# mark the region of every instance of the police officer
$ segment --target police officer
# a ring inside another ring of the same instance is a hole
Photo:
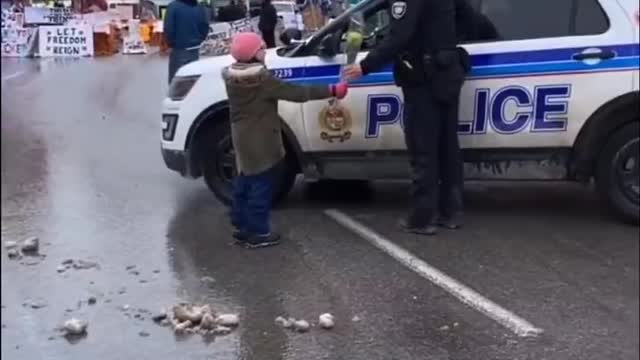
[[[412,173],[411,200],[409,215],[401,224],[405,231],[426,235],[435,235],[438,224],[453,229],[461,226],[463,176],[462,163],[457,134],[458,116],[458,99],[468,62],[468,54],[456,46],[456,0],[388,0],[391,23],[388,35],[359,64],[346,66],[343,74],[348,81],[382,69],[384,65],[393,61],[393,71],[395,83],[402,88],[404,99],[404,132]]]

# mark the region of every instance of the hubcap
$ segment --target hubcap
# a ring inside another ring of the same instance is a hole
[[[636,204],[640,203],[640,146],[639,148],[640,139],[634,139],[623,146],[614,158],[615,175],[619,186],[626,198]]]
[[[224,182],[230,184],[232,180],[236,173],[235,153],[232,144],[231,140],[229,136],[227,136],[220,141],[217,148],[216,155],[217,159],[216,164],[216,173],[219,178]]]

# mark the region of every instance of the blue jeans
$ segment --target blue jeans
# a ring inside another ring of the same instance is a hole
[[[261,173],[253,175],[245,175],[239,174],[233,180],[233,201],[230,214],[232,225],[241,231],[254,235],[266,235],[270,234],[270,213],[272,202],[273,185],[277,166],[275,166]]]
[[[169,70],[168,79],[170,84],[175,75],[179,68],[191,62],[197,61],[199,58],[199,49],[190,50],[182,49],[178,49],[172,48],[169,57]]]

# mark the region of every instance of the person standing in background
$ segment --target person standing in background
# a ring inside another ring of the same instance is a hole
[[[277,23],[278,19],[276,10],[270,0],[263,0],[259,21],[258,27],[262,35],[263,39],[266,44],[267,48],[273,48],[276,46],[275,39],[275,30]]]
[[[200,46],[209,33],[209,23],[206,13],[196,0],[174,0],[167,8],[167,12],[164,19],[164,33],[171,52],[169,55],[169,84],[177,71],[183,66],[198,59],[200,55]]]
[[[171,50],[169,60],[169,72],[168,79],[170,83],[179,68],[191,62],[198,60],[199,56],[199,49],[201,44],[206,38],[209,32],[209,23],[204,9],[198,4],[196,0],[175,0],[168,6],[164,21],[164,32],[168,45]]]
[[[246,10],[244,6],[240,4],[238,4],[235,0],[231,0],[228,5],[222,7],[219,11],[218,21],[223,22],[231,22],[235,21],[240,20],[246,17]]]

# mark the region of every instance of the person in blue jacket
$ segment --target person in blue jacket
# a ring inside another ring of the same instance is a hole
[[[164,21],[164,32],[168,45],[171,50],[169,60],[169,72],[168,79],[170,83],[179,68],[191,62],[198,60],[200,45],[206,38],[209,32],[209,24],[206,13],[203,7],[197,4],[197,0],[175,0],[168,6]]]

